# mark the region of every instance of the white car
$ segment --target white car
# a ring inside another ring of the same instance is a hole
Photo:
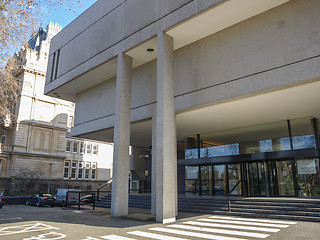
[[[55,205],[62,206],[66,206],[67,193],[69,193],[68,199],[68,203],[74,203],[79,201],[79,195],[78,193],[82,191],[75,189],[56,189],[54,194],[53,195],[56,199]]]

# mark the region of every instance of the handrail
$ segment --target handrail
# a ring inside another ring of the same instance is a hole
[[[109,180],[109,181],[103,184],[96,189],[99,190],[105,186],[111,183],[112,182],[109,182],[113,180]]]
[[[235,190],[242,181],[243,180],[239,180],[235,186],[228,192],[228,211],[230,214],[231,210],[231,206],[230,197],[231,193]]]
[[[107,186],[107,185],[112,183],[112,179],[107,182],[103,184],[97,188],[97,201],[100,201],[100,189],[106,186]]]

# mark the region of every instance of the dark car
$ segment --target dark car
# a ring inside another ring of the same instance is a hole
[[[54,207],[56,199],[55,197],[54,197],[50,194],[45,194],[39,193],[41,194],[35,194],[29,198],[26,202],[26,205],[33,205],[38,207],[46,205],[51,205],[49,206]]]
[[[92,195],[88,195],[81,197],[80,202],[83,204],[88,204],[93,203],[94,200]]]
[[[0,190],[0,209],[3,207],[4,203],[4,197],[2,192]]]

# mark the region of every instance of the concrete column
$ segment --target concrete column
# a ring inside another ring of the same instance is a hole
[[[176,212],[175,211],[177,217],[178,215],[178,169],[177,162],[178,158],[177,153],[177,140],[176,123],[176,116],[174,116],[174,130],[175,128],[174,135],[175,133],[174,138],[175,142],[174,147],[174,156],[173,161],[174,159],[175,165],[176,167],[174,172],[175,174],[174,180],[175,178],[176,180],[175,185],[174,185],[176,189],[175,190],[176,198],[175,196]]]
[[[115,111],[114,142],[113,178],[112,187],[111,216],[115,217],[128,215],[128,193],[129,165],[130,125],[131,90],[132,58],[126,55],[121,53],[118,57],[116,90]]]
[[[156,222],[167,223],[176,221],[177,175],[176,141],[176,136],[174,104],[174,90],[173,67],[173,39],[168,35],[164,33],[160,33],[158,36],[157,72],[157,112],[156,137],[157,137],[156,146]]]
[[[156,186],[157,188],[156,179],[157,164],[156,161],[156,139],[157,141],[156,128],[157,123],[156,114],[156,104],[154,107],[152,119],[152,172],[151,178],[152,176],[151,182],[152,180],[151,187],[151,213],[152,215],[156,215]]]

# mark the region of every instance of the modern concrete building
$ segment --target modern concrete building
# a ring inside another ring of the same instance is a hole
[[[221,195],[227,194],[235,187],[231,194],[254,196],[320,196],[319,147],[319,131],[318,127],[320,91],[320,37],[318,27],[320,23],[320,5],[318,0],[132,0],[100,0],[64,29],[52,40],[45,89],[47,95],[76,102],[75,121],[71,134],[78,137],[114,142],[113,186],[111,211],[113,216],[127,215],[128,211],[128,200],[129,145],[133,146],[141,156],[152,154],[152,213],[156,214],[157,222],[174,222],[177,214],[177,193]]]
[[[51,189],[69,187],[85,190],[93,190],[110,179],[112,164],[112,144],[82,139],[66,138],[73,124],[75,103],[44,95],[45,76],[51,40],[61,29],[61,25],[51,22],[45,29],[40,29],[28,42],[29,46],[15,55],[21,67],[18,77],[22,83],[22,88],[14,111],[15,119],[8,128],[1,126],[0,131],[1,135],[0,152],[0,189],[7,192],[36,191],[43,191],[47,190],[49,178],[51,182]]]

